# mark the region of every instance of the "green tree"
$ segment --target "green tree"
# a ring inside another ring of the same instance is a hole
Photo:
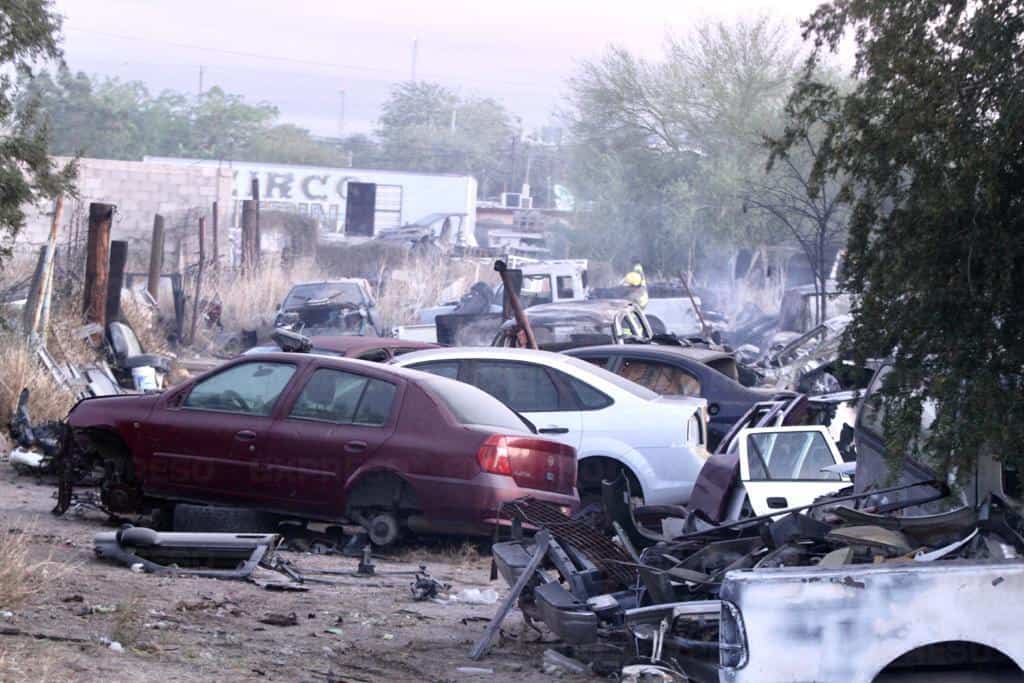
[[[634,246],[620,256],[624,259],[634,253],[667,274],[694,268],[701,250],[716,240],[750,239],[765,234],[761,227],[771,219],[761,214],[744,214],[741,194],[749,179],[762,173],[768,158],[761,136],[778,128],[785,99],[798,72],[798,53],[784,27],[765,18],[732,24],[710,23],[699,26],[682,38],[669,38],[662,61],[646,61],[620,48],[611,48],[601,60],[585,64],[570,82],[570,110],[567,116],[577,149],[572,166],[575,191],[584,199],[591,199],[593,210],[583,215],[585,231],[594,221],[623,220],[619,230],[631,236]],[[618,177],[610,181],[621,188],[611,195],[629,200],[626,205],[611,206],[608,169],[617,169]],[[619,161],[608,167],[610,156]]]
[[[377,134],[381,144],[381,159],[387,167],[404,170],[471,174],[478,178],[482,195],[497,191],[509,182],[510,156],[516,134],[511,125],[509,114],[502,105],[493,99],[461,98],[442,86],[424,82],[408,82],[396,86],[382,108]]]
[[[8,256],[14,238],[23,226],[25,206],[70,190],[75,171],[74,163],[58,169],[46,153],[49,130],[40,116],[37,102],[28,102],[23,106],[16,106],[21,94],[15,74],[23,79],[30,77],[37,65],[47,61],[60,61],[61,55],[58,44],[60,19],[49,0],[0,0],[0,264]]]
[[[192,109],[188,140],[183,150],[184,155],[210,159],[233,159],[252,143],[257,136],[263,135],[278,115],[277,107],[264,103],[253,105],[246,103],[241,96],[228,93],[216,86],[203,92]]]
[[[937,408],[929,436],[921,444],[942,471],[969,474],[979,454],[993,454],[1020,466],[1024,426],[1024,320],[1022,302],[1024,264],[1024,66],[1020,52],[1024,39],[1024,15],[1017,0],[835,0],[820,7],[804,25],[816,46],[789,105],[795,120],[778,147],[788,150],[810,126],[823,126],[826,133],[818,153],[816,172],[843,179],[843,191],[852,205],[845,284],[857,297],[846,342],[859,359],[892,356],[895,365],[884,386],[888,451],[895,458],[913,452],[925,401]],[[855,85],[847,95],[815,77],[818,62],[849,33],[856,37]]]

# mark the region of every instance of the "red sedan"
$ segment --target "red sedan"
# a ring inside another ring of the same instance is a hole
[[[104,471],[101,491],[104,504],[114,512],[138,511],[176,500],[242,506],[316,520],[335,521],[354,520],[367,528],[376,544],[392,543],[403,530],[488,534],[500,503],[529,495],[575,509],[575,449],[537,437],[520,417],[490,395],[466,384],[423,373],[372,363],[308,354],[282,352],[243,356],[159,395],[105,397],[83,400],[70,413],[67,421],[74,436],[69,447]]]

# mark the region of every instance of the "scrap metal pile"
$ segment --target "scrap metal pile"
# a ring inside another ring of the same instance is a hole
[[[736,664],[740,655],[729,647],[730,636],[719,631],[735,621],[726,613],[734,607],[722,597],[729,572],[757,573],[786,566],[845,571],[840,581],[858,585],[857,569],[918,565],[955,560],[1009,560],[1024,557],[1024,519],[1006,500],[992,494],[978,507],[954,505],[948,489],[930,481],[860,494],[838,493],[818,500],[804,510],[749,518],[667,538],[638,523],[627,504],[627,520],[617,515],[615,543],[597,527],[569,517],[541,501],[525,500],[506,507],[506,514],[514,520],[512,539],[494,544],[493,555],[498,572],[511,587],[522,584],[517,603],[529,623],[539,621],[571,647],[577,658],[587,660],[592,671],[601,675],[644,665],[651,680],[718,680],[717,668]],[[938,498],[951,505],[948,511],[922,516],[898,516],[900,510]],[[891,505],[879,504],[885,495],[919,488],[931,491]],[[605,482],[606,498],[621,498],[626,491],[621,483]],[[526,536],[523,528],[542,529],[543,544]]]

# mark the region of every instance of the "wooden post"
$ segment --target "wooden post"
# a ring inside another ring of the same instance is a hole
[[[128,247],[128,242],[119,240],[111,242],[108,283],[106,298],[106,321],[115,321],[121,319],[121,294],[124,282],[124,273],[127,261]]]
[[[211,224],[212,240],[212,260],[215,276],[219,269],[220,262],[219,259],[219,234],[218,230],[219,222],[219,202],[215,200],[212,207],[212,220]]]
[[[258,270],[260,266],[262,244],[261,239],[260,212],[260,200],[259,179],[254,177],[251,182],[252,190],[252,199],[254,203],[255,213],[254,259],[254,269]]]
[[[90,203],[89,214],[86,261],[83,302],[83,312],[87,322],[93,322],[105,327],[106,298],[109,268],[110,233],[115,206],[111,204],[99,203]]]
[[[35,332],[41,305],[41,299],[45,285],[45,266],[49,256],[50,249],[47,244],[40,248],[36,267],[33,274],[27,300],[24,308],[22,323],[25,334],[30,335]]]
[[[204,246],[205,236],[205,217],[200,216],[198,227],[199,253],[199,260],[194,293],[194,298],[190,331],[189,338],[189,343],[193,344],[195,340],[195,335],[199,311],[199,305],[204,268],[205,258],[205,250]]]
[[[26,305],[25,314],[25,329],[28,334],[39,332],[45,342],[45,324],[40,327],[44,320],[48,323],[48,311],[51,292],[59,227],[63,210],[64,198],[62,194],[56,198],[42,271],[42,277],[37,297],[33,302],[31,296]],[[33,281],[33,287],[37,284]]]
[[[253,200],[242,200],[241,232],[241,266],[244,274],[252,274],[258,267],[258,243],[257,239],[258,221],[258,213],[257,202]]]
[[[163,266],[165,234],[164,216],[155,214],[151,240],[151,251],[149,264],[147,289],[154,301],[158,301],[159,287]]]

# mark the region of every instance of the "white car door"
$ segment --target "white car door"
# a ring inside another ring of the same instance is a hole
[[[739,433],[740,463],[740,475],[754,514],[761,515],[783,512],[787,509],[811,504],[816,498],[839,490],[850,485],[849,478],[823,468],[842,463],[842,459],[827,427],[821,426],[803,427],[777,427],[744,429]]]
[[[582,441],[581,414],[571,400],[553,379],[550,371],[542,365],[520,361],[478,359],[473,362],[471,383],[495,397],[530,420],[535,426],[541,436],[558,441],[579,449]]]

